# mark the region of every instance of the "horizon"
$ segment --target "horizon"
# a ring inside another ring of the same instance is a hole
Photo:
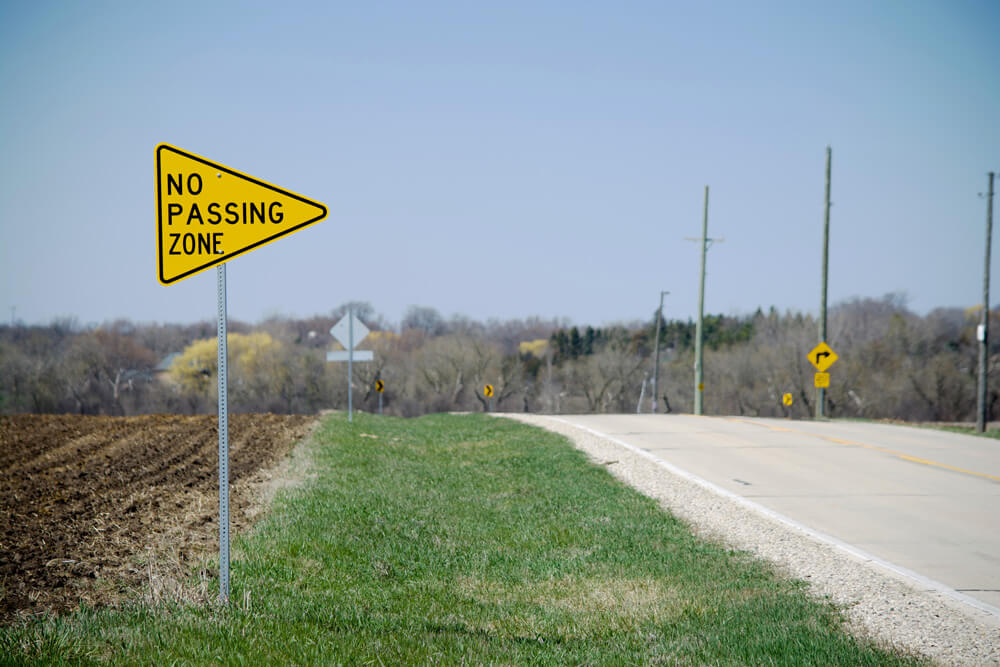
[[[560,328],[578,328],[591,327],[598,329],[620,326],[628,328],[655,321],[656,308],[646,317],[621,318],[600,323],[574,321],[566,317],[535,314],[502,318],[493,316],[481,319],[470,317],[462,313],[443,313],[432,306],[411,304],[416,307],[435,309],[445,323],[461,320],[485,326],[493,323],[528,322],[534,320],[557,323],[565,322]],[[62,314],[45,321],[28,322],[18,318],[14,321],[0,322],[0,326],[47,327],[63,322],[71,322],[82,330],[92,330],[124,321],[136,326],[191,326],[207,322],[214,323],[217,319],[213,316],[187,321],[139,320],[123,316],[97,320],[85,321],[73,314]],[[935,312],[945,310],[978,311],[982,304],[943,306],[937,306],[925,312],[917,311],[909,306],[906,296],[898,293],[890,293],[875,297],[855,296],[828,304],[828,313],[860,301],[882,302],[901,298],[900,308],[921,318],[926,318]],[[302,321],[312,319],[333,317],[333,312],[347,305],[340,304],[325,311],[304,315],[273,313],[255,320],[250,320],[228,314],[228,322],[254,327],[262,325],[271,320]],[[766,315],[773,309],[781,316],[795,316],[818,317],[818,308],[810,311],[790,308],[781,308],[773,304],[737,312],[719,312],[706,310],[705,316],[716,316],[743,319],[755,316],[758,311]],[[381,322],[388,325],[384,330],[395,331],[400,330],[403,316],[398,319],[389,318],[370,302],[354,301],[352,303],[367,304],[371,306],[375,317],[365,324],[373,325]],[[694,322],[698,316],[669,316],[664,308],[663,319],[668,322]],[[991,312],[1000,312],[1000,301],[991,308]]]

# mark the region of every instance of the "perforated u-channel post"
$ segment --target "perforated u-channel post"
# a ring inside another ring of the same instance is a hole
[[[217,265],[218,319],[218,395],[219,479],[220,581],[220,602],[227,604],[230,596],[230,548],[229,491],[228,393],[227,306],[226,263]]]
[[[353,328],[353,309],[349,307],[347,316],[348,318],[348,328],[349,332],[348,345],[348,414],[349,422],[352,422],[352,369],[354,345]]]

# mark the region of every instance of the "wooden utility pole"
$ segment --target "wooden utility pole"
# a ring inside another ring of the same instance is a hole
[[[700,269],[698,316],[696,327],[695,379],[694,415],[703,415],[703,393],[704,389],[703,376],[703,326],[704,304],[705,272],[707,245],[707,233],[709,186],[705,185],[705,193],[703,215],[703,226],[701,238]]]
[[[686,237],[686,240],[699,242],[701,247],[698,318],[696,325],[695,352],[695,380],[694,415],[703,415],[703,404],[702,400],[704,388],[703,377],[703,334],[704,296],[706,265],[706,256],[707,250],[713,242],[720,242],[725,239],[712,239],[707,237],[709,186],[705,185],[705,190],[702,233],[699,238]]]
[[[828,274],[829,234],[831,175],[832,150],[828,145],[826,152],[825,201],[824,214],[823,245],[822,264],[821,295],[819,321],[819,342],[827,342],[827,296]],[[826,389],[821,387],[817,391],[816,417],[821,418],[825,417]]]
[[[989,296],[992,218],[992,203],[994,191],[994,173],[989,171],[988,176],[987,207],[985,253],[983,288],[983,306],[981,322],[977,332],[977,337],[979,341],[979,370],[977,391],[978,397],[976,430],[980,433],[985,432],[987,423],[989,419],[987,399],[987,383],[989,352],[988,348],[989,328]]]

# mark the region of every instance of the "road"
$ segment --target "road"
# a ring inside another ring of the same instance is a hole
[[[735,417],[707,417],[660,415],[590,415],[561,417],[566,421],[633,445],[673,465],[807,527],[1000,609],[1000,440],[911,427],[853,422],[813,422]]]

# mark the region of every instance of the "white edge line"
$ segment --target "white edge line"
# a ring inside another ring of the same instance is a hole
[[[972,607],[1000,618],[1000,608],[994,606],[962,593],[944,584],[881,558],[832,536],[809,527],[797,521],[746,498],[732,492],[674,465],[643,449],[586,426],[581,425],[562,418],[550,416],[552,420],[583,430],[591,434],[619,445],[634,453],[646,458],[675,475],[685,479],[767,517],[782,523],[815,539],[830,545],[864,561],[868,561],[929,589]]]

